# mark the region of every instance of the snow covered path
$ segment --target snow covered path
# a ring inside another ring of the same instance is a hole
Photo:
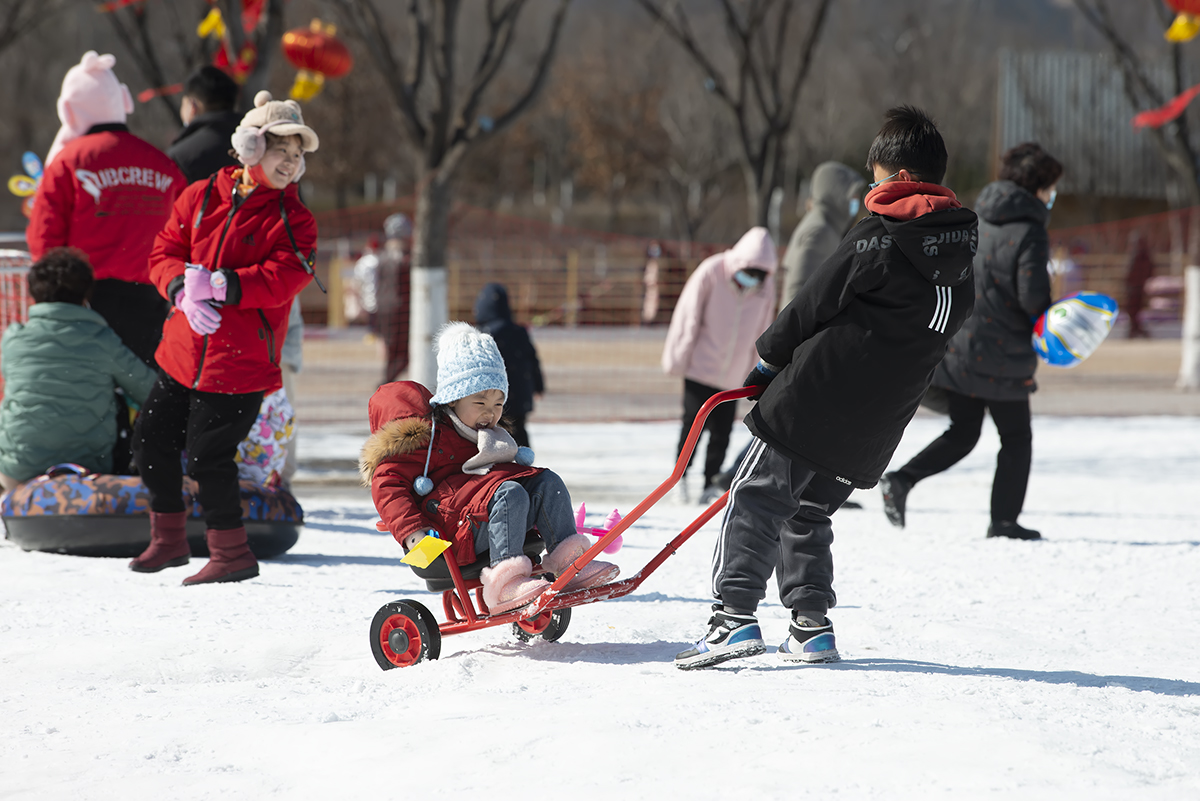
[[[303,798],[519,798],[529,794],[592,798],[1180,799],[1200,796],[1200,418],[1081,419],[1037,418],[1033,477],[1023,522],[1047,535],[1038,543],[984,540],[996,438],[990,424],[979,448],[958,467],[913,491],[906,531],[888,526],[876,491],[853,496],[867,507],[836,516],[839,607],[832,613],[844,662],[833,666],[786,667],[770,654],[688,674],[673,668],[671,657],[702,633],[709,612],[708,565],[716,524],[708,525],[630,597],[579,608],[562,642],[523,645],[501,628],[445,638],[440,661],[381,672],[368,651],[368,624],[377,607],[390,600],[415,597],[440,615],[440,604],[399,561],[399,546],[374,530],[375,512],[364,494],[304,499],[309,524],[293,552],[264,565],[261,578],[241,584],[180,588],[186,568],[141,577],[118,561],[37,554],[0,546],[0,799]],[[667,474],[677,430],[674,424],[534,425],[539,462],[558,469],[598,521],[617,502],[625,512]],[[630,533],[615,560],[632,574],[697,513],[699,508],[663,501]],[[942,419],[917,418],[896,456],[899,464],[940,432]],[[787,616],[771,589],[759,616],[769,641],[785,637]]]

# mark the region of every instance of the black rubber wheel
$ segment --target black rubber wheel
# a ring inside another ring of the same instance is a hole
[[[428,660],[436,660],[440,657],[441,635],[436,620],[426,607],[415,601],[406,599],[386,604],[377,611],[371,623],[370,640],[372,653],[378,665],[384,670],[410,666]]]
[[[513,634],[524,642],[530,642],[538,638],[551,642],[557,641],[566,631],[571,619],[571,608],[567,607],[549,611],[545,611],[537,617],[530,620],[523,620],[513,624]]]

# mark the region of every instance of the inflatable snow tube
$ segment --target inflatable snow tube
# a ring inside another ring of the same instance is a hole
[[[52,468],[48,473],[19,485],[0,500],[0,513],[8,539],[24,549],[84,556],[136,558],[147,546],[150,538],[149,493],[137,476],[94,474],[72,464]],[[240,483],[243,518],[251,550],[261,560],[284,554],[297,542],[304,512],[295,498],[287,490],[264,487],[243,479]],[[203,510],[195,499],[196,483],[185,476],[184,491],[188,538],[193,555],[207,556]]]
[[[1044,362],[1057,367],[1073,367],[1089,357],[1106,338],[1111,329],[1118,310],[1118,303],[1108,295],[1092,292],[1077,292],[1063,298],[1051,305],[1035,322],[1032,340],[1033,349]]]

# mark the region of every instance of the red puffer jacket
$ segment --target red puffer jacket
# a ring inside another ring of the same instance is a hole
[[[369,417],[372,434],[363,447],[359,464],[364,483],[370,486],[374,503],[386,526],[399,543],[412,533],[435,529],[444,537],[453,537],[453,552],[458,565],[470,564],[476,559],[472,524],[488,522],[487,506],[497,488],[505,481],[539,474],[543,469],[510,463],[495,464],[485,475],[463,474],[461,465],[477,453],[478,446],[460,435],[450,420],[439,415],[433,441],[428,476],[433,482],[433,492],[421,498],[412,489],[413,482],[424,473],[431,428],[430,391],[418,383],[405,381],[381,385],[369,401]]]
[[[36,260],[53,247],[69,245],[83,250],[92,262],[95,278],[150,284],[148,258],[155,237],[169,217],[173,204],[188,184],[174,163],[157,148],[128,132],[123,124],[95,126],[90,133],[68,143],[45,170],[26,234],[32,257]]]
[[[234,394],[273,391],[281,387],[280,361],[291,301],[310,282],[310,275],[297,252],[313,257],[317,233],[315,219],[299,199],[295,183],[280,191],[261,184],[243,199],[236,194],[235,167],[226,167],[208,181],[197,182],[188,187],[176,203],[167,226],[157,235],[150,258],[151,280],[170,301],[182,286],[186,262],[223,272],[228,281],[227,300],[221,308],[221,327],[209,337],[194,333],[182,312],[174,309],[166,321],[156,359],[160,367],[181,384],[201,391]],[[281,198],[295,241],[289,236],[281,208]]]

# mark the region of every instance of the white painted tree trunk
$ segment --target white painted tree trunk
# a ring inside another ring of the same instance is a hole
[[[1182,339],[1182,354],[1180,370],[1177,386],[1182,389],[1192,391],[1200,389],[1200,266],[1192,265],[1185,269],[1185,281],[1184,290],[1185,294]]]
[[[413,266],[411,273],[410,336],[409,343],[410,355],[409,378],[436,392],[437,366],[434,351],[434,339],[437,333],[448,321],[447,270],[443,267],[425,267]]]

